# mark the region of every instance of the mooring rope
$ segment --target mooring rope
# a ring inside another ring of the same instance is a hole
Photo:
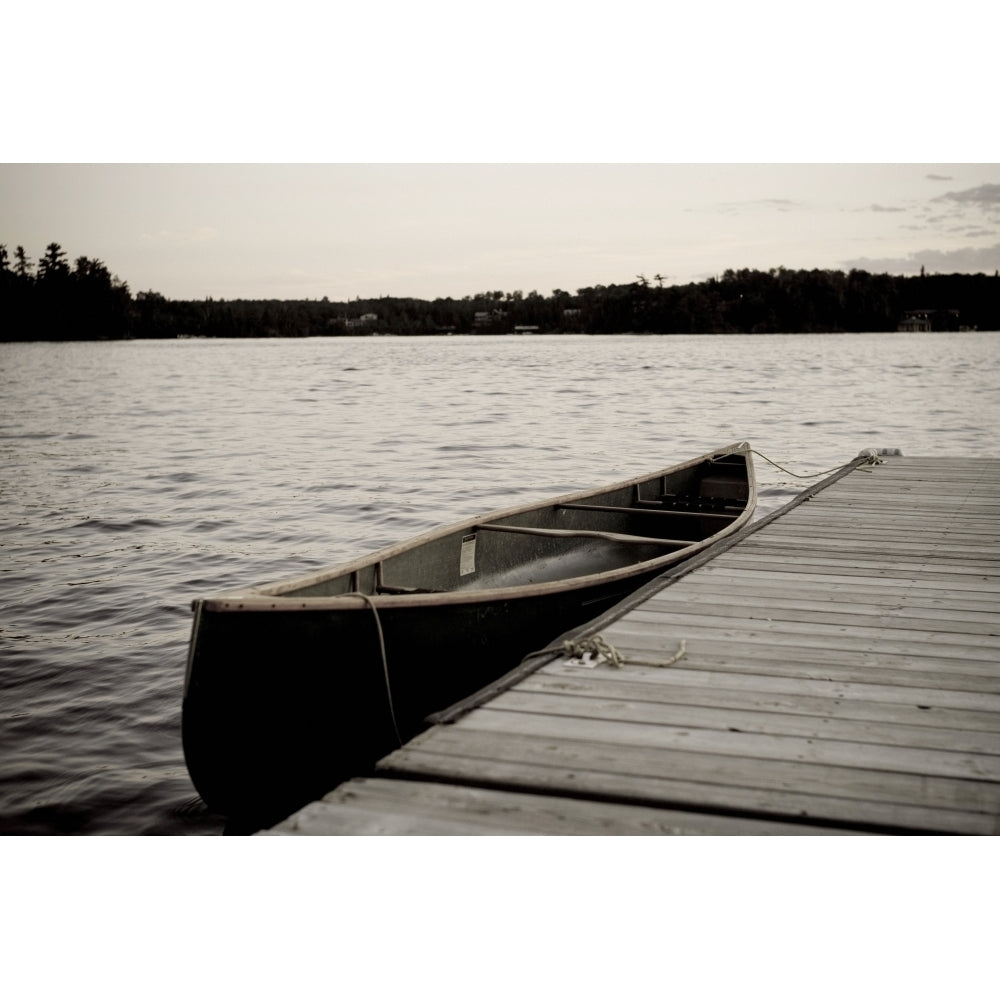
[[[621,668],[625,661],[624,656],[602,636],[598,634],[590,638],[584,639],[577,643],[567,640],[562,643],[561,647],[567,658],[581,658],[588,652],[596,654],[617,669]]]
[[[852,458],[850,462],[846,462],[842,465],[836,465],[831,469],[825,469],[821,472],[810,472],[806,473],[794,472],[786,468],[760,452],[755,448],[751,448],[750,451],[783,472],[798,479],[816,479],[822,476],[827,476],[846,468],[858,459]],[[879,452],[874,448],[865,448],[858,457],[868,459],[861,465],[884,465],[884,460],[879,457]],[[882,450],[882,454],[893,455],[900,454],[899,450],[894,448],[888,448]],[[871,472],[870,468],[864,471]]]
[[[558,652],[568,659],[582,659],[589,653],[596,655],[595,666],[601,659],[615,669],[621,669],[625,664],[661,668],[672,666],[686,655],[686,640],[681,640],[675,654],[667,660],[652,660],[634,657],[627,657],[599,634],[578,641],[564,640],[561,644],[548,647],[531,655],[534,656]]]
[[[359,591],[354,591],[354,595],[363,599],[373,612],[379,641],[382,664],[391,721],[399,747],[403,746],[395,715],[393,698],[388,668],[386,649],[383,632],[377,607],[370,596]]]
[[[851,463],[849,462],[824,471],[810,474],[799,474],[792,472],[755,449],[750,449],[752,453],[756,455],[783,472],[797,478],[816,478],[820,476],[828,475],[838,471],[844,468]],[[880,464],[880,460],[874,454],[869,457],[869,464]]]

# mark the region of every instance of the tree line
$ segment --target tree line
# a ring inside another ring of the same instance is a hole
[[[379,334],[558,333],[707,333],[854,332],[894,331],[909,312],[921,311],[935,329],[1000,330],[1000,274],[894,276],[855,270],[731,270],[702,282],[664,286],[664,277],[637,275],[633,282],[580,288],[574,294],[557,288],[552,293],[485,291],[463,297],[428,300],[397,297],[332,302],[328,300],[171,300],[152,290],[135,294],[98,259],[79,256],[71,267],[61,245],[52,242],[35,265],[19,245],[11,258],[5,245],[0,247],[0,340],[62,340],[199,337],[293,337]]]
[[[5,245],[0,244],[0,324],[4,340],[122,339],[133,334],[133,301],[127,285],[112,274],[101,260],[79,256],[71,269],[62,246],[51,242],[35,266],[21,246],[16,247],[12,261]]]

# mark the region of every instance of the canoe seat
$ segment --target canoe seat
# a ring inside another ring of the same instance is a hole
[[[405,595],[443,593],[441,589],[395,585],[384,582],[384,563],[380,560],[375,566],[374,592],[378,594],[397,595]],[[353,590],[357,591],[357,581],[355,577]]]
[[[473,530],[483,530],[507,532],[547,537],[566,538],[594,538],[617,543],[651,545],[675,548],[681,548],[694,544],[691,540],[660,538],[602,531],[563,529],[535,528],[524,526],[493,524],[477,524]]]

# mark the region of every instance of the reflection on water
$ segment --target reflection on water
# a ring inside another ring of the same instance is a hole
[[[458,518],[640,474],[744,438],[792,472],[817,472],[841,464],[866,447],[899,447],[905,455],[995,455],[1000,412],[1000,334],[948,334],[509,338],[484,337],[28,344],[0,344],[0,373],[3,377],[0,616],[0,711],[6,752],[0,760],[0,831],[11,833],[221,833],[221,822],[202,808],[188,780],[180,745],[180,702],[191,599],[224,588],[297,574],[357,555]],[[797,479],[758,460],[759,516],[783,504],[813,479]]]

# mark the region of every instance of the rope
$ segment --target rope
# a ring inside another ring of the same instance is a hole
[[[624,665],[624,657],[609,643],[600,634],[591,638],[583,639],[578,643],[574,643],[570,640],[565,640],[561,647],[567,658],[579,658],[588,652],[596,654],[618,670]]]
[[[387,657],[384,636],[377,607],[369,595],[356,591],[353,594],[363,599],[373,612],[379,641],[382,665],[391,720],[397,741],[401,748],[403,745],[396,719],[387,661]]]
[[[816,478],[820,476],[827,475],[840,470],[850,463],[846,463],[824,471],[811,474],[799,474],[792,472],[761,453],[755,449],[751,449],[751,452],[783,472],[796,478]]]
[[[537,655],[552,652],[561,652],[567,659],[582,658],[588,653],[595,654],[598,660],[603,660],[615,669],[620,669],[626,664],[663,668],[672,666],[686,655],[686,640],[681,640],[676,653],[668,660],[650,660],[632,657],[628,658],[607,641],[601,634],[583,639],[578,642],[565,640],[558,646],[549,647],[540,651]]]

